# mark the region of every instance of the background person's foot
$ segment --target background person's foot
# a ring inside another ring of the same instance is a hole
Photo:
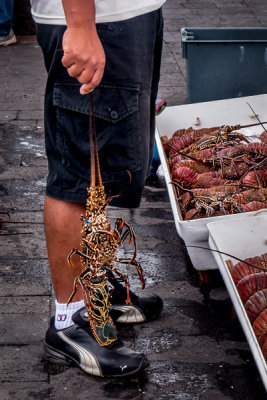
[[[17,43],[17,40],[13,30],[11,30],[9,34],[4,36],[0,36],[0,46],[4,47],[6,46],[13,45]]]
[[[132,305],[127,305],[126,302],[127,294],[127,290],[123,284],[119,282],[119,281],[109,269],[107,269],[107,274],[108,280],[114,288],[109,291],[109,301],[111,305],[109,313],[115,324],[116,323],[126,323],[124,324],[140,323],[153,320],[159,316],[163,308],[163,304],[162,299],[158,296],[154,294],[147,296],[139,296],[134,293],[130,290],[130,296]]]

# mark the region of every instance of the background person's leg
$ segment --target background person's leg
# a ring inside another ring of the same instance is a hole
[[[11,45],[16,44],[17,41],[14,33],[12,28],[13,26],[13,13],[14,5],[13,0],[0,0],[0,47],[8,46]]]
[[[4,36],[9,34],[12,28],[13,24],[13,14],[14,4],[13,0],[0,0],[0,36]]]

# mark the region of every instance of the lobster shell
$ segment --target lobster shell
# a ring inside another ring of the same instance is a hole
[[[265,144],[267,144],[267,131],[263,131],[260,136],[260,141]]]
[[[267,330],[265,330],[261,335],[258,340],[260,346],[264,357],[266,361],[267,359]]]
[[[208,188],[228,183],[230,182],[219,177],[217,177],[221,174],[216,171],[207,172],[199,174],[192,169],[187,167],[179,167],[174,166],[172,170],[172,176],[173,180],[180,183],[192,188]]]
[[[168,147],[168,143],[172,145],[174,147],[179,151],[180,151],[186,148],[196,141],[198,138],[204,134],[210,134],[216,130],[218,128],[208,128],[194,129],[191,127],[187,129],[182,129],[175,131],[171,138],[168,140],[164,140],[164,148],[167,154],[169,153],[170,156],[175,155],[176,151],[169,146]]]
[[[261,336],[261,335],[267,331],[267,309],[265,309],[265,310],[261,312],[254,322],[252,326],[255,334],[258,340]]]
[[[262,290],[255,293],[251,296],[250,297],[245,304],[245,309],[249,319],[252,324],[263,310],[267,308],[267,288]]]
[[[169,153],[170,157],[176,155],[178,150],[179,151],[180,151],[189,146],[194,140],[194,134],[193,132],[189,132],[181,137],[175,137],[171,138],[168,142],[172,147],[170,149]]]
[[[185,215],[184,220],[188,220],[195,219],[200,217],[200,210],[195,208],[193,208],[188,211],[187,211]]]
[[[267,156],[267,144],[258,142],[253,142],[255,143],[249,143],[248,146],[248,150],[253,153],[257,154],[261,154],[262,155]]]
[[[198,175],[197,173],[190,168],[186,167],[174,167],[172,170],[172,176],[173,180],[186,185],[189,186],[190,186],[195,182]]]
[[[261,272],[257,273],[253,273],[244,277],[238,282],[237,287],[236,285],[240,297],[244,305],[246,303],[250,296],[254,294],[256,292],[267,288],[267,273],[265,272]]]
[[[267,202],[267,188],[261,188],[257,189],[250,189],[245,191],[241,193],[237,193],[233,194],[233,198],[237,200],[238,203],[242,204],[246,204],[253,201]]]
[[[252,258],[248,258],[244,260],[245,262],[240,261],[235,265],[234,266],[229,264],[228,268],[234,282],[237,285],[240,280],[246,276],[252,274],[261,272],[261,270],[247,264],[246,263],[246,262],[252,264],[264,267],[266,266],[267,268],[267,253],[265,253],[260,256],[256,256]]]
[[[196,177],[196,180],[192,186],[194,188],[208,188],[220,185],[226,184],[230,184],[230,181],[223,179],[220,177],[217,176],[221,174],[220,173],[216,171],[213,172],[209,172],[200,174]]]
[[[241,207],[242,212],[247,212],[256,211],[262,209],[267,208],[267,203],[262,202],[258,201],[252,201],[244,205],[241,205],[240,209]]]
[[[179,199],[181,202],[181,207],[182,211],[185,211],[187,207],[190,203],[192,198],[191,194],[188,192],[186,192],[182,194],[179,198]]]
[[[211,167],[208,166],[200,162],[194,161],[195,160],[182,159],[182,156],[178,155],[169,160],[169,164],[171,169],[176,166],[179,167],[186,167],[190,168],[196,172],[196,173],[200,173],[207,172],[211,171]]]
[[[255,187],[261,187],[266,186],[267,180],[267,170],[265,169],[259,169],[259,170],[247,172],[245,176],[242,178],[241,183],[243,183],[245,185]]]

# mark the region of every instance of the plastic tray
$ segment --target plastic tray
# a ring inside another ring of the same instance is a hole
[[[233,220],[213,222],[208,223],[209,237],[209,243],[210,249],[213,249],[230,254],[233,256],[243,259],[260,255],[267,252],[267,210],[262,210],[256,213],[238,220]],[[247,340],[256,363],[266,390],[267,392],[267,365],[265,361],[261,350],[235,285],[225,262],[227,260],[231,260],[235,264],[239,261],[234,258],[220,253],[211,251],[217,264],[228,291]]]
[[[193,265],[196,270],[210,270],[218,268],[213,256],[205,250],[189,247],[192,246],[208,246],[208,232],[207,223],[219,220],[236,220],[251,213],[245,213],[192,220],[186,221],[183,220],[177,198],[176,191],[171,181],[171,177],[166,156],[160,138],[162,136],[166,136],[170,138],[175,131],[179,129],[192,127],[199,128],[227,125],[245,125],[258,122],[257,121],[249,106],[251,106],[262,122],[267,121],[267,95],[261,95],[199,103],[179,106],[167,107],[156,119],[156,141],[164,175],[172,209],[176,228],[179,235],[184,241]],[[240,130],[244,134],[251,137],[252,141],[257,139],[263,130],[262,126],[258,125],[253,127]]]
[[[265,61],[267,47],[267,28],[248,27],[222,27],[202,28],[188,27],[181,29],[182,49],[182,54],[186,61],[187,88],[188,102],[191,103],[262,94],[267,92],[266,68]]]

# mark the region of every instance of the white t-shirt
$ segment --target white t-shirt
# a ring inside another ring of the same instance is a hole
[[[95,0],[96,12],[96,23],[120,21],[141,15],[158,9],[164,4],[166,0]],[[38,23],[47,24],[65,25],[66,22],[61,0],[31,0],[32,9],[31,10],[34,21]]]

